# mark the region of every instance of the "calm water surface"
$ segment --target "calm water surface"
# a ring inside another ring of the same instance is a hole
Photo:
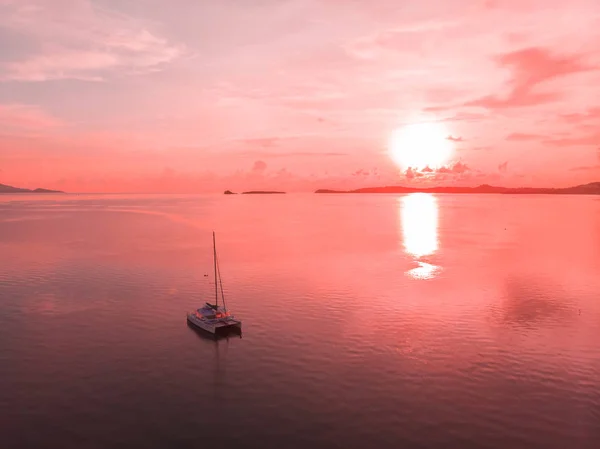
[[[408,195],[162,196],[0,196],[0,440],[5,448],[221,447],[344,448],[600,448],[600,198],[592,196]],[[185,313],[213,296],[211,230],[215,229],[226,298],[231,309],[244,320],[244,336],[215,342],[201,337],[186,325]]]

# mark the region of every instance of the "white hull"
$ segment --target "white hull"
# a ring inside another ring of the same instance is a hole
[[[187,317],[188,322],[201,329],[210,333],[214,334],[228,330],[238,329],[241,330],[241,321],[228,317],[226,318],[210,319],[211,320],[198,318],[195,314],[188,314]]]

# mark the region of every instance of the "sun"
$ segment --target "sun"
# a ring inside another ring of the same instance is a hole
[[[434,169],[445,165],[449,160],[454,150],[452,141],[448,139],[449,132],[442,123],[436,122],[424,122],[408,125],[394,130],[390,138],[389,145],[389,153],[394,162],[402,169],[412,168],[421,170],[427,167]]]

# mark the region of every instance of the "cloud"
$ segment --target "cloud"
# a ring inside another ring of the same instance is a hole
[[[294,158],[327,157],[334,157],[347,156],[349,153],[337,151],[295,151],[295,149],[303,146],[312,147],[317,147],[323,145],[318,136],[308,135],[299,135],[276,137],[270,137],[248,138],[231,141],[234,145],[235,155],[242,156],[260,158],[286,158],[290,157]],[[249,147],[252,149],[244,149],[237,151],[238,143],[245,147]],[[307,142],[306,140],[315,139],[316,136],[316,142]]]
[[[241,141],[245,144],[252,146],[257,146],[265,148],[273,147],[277,145],[281,140],[280,138],[252,138],[250,139],[244,139]]]
[[[594,120],[600,120],[600,107],[593,107],[595,108],[590,108],[587,112],[583,113],[577,113],[561,114],[560,118],[564,121],[571,124],[579,124],[587,121]]]
[[[574,167],[569,170],[572,171],[600,171],[600,164],[598,165],[588,166],[584,166]]]
[[[481,146],[477,146],[469,148],[470,151],[488,151],[493,149],[493,146],[489,145],[485,145]]]
[[[11,131],[36,131],[44,129],[56,128],[64,124],[63,122],[56,118],[49,115],[38,106],[34,105],[18,104],[0,104],[0,130]]]
[[[460,161],[457,162],[451,166],[451,171],[454,173],[458,174],[462,174],[466,172],[471,170],[466,164]]]
[[[493,95],[485,96],[465,103],[466,106],[474,106],[489,109],[497,109],[532,106],[554,101],[559,98],[559,94],[555,92],[535,92],[536,88],[543,83],[553,79],[596,69],[583,61],[583,55],[555,55],[545,48],[533,47],[503,54],[495,58],[499,66],[510,69],[513,75],[509,83],[510,93],[504,98]]]
[[[455,21],[443,20],[425,20],[415,22],[411,24],[408,23],[358,38],[346,45],[345,48],[348,54],[358,59],[375,59],[383,51],[410,51],[421,44],[424,38],[435,33],[455,27],[459,24]]]
[[[283,151],[279,152],[271,151],[253,151],[246,151],[236,152],[235,154],[239,156],[258,157],[267,159],[268,158],[309,158],[313,157],[317,158],[324,157],[338,157],[347,156],[349,153],[341,152],[309,152],[301,151],[297,152],[293,151],[291,152]]]
[[[260,160],[256,160],[258,161],[255,161],[252,168],[252,172],[257,173],[262,173],[267,169],[267,165],[264,161]]]
[[[447,122],[462,121],[474,121],[483,119],[487,118],[487,114],[464,112],[461,111],[453,115],[442,120]],[[447,110],[452,109],[452,107],[439,107],[438,110]],[[426,111],[431,108],[425,108]]]
[[[349,153],[341,152],[321,152],[323,153],[317,152],[292,152],[288,153],[278,154],[274,157],[332,157],[347,156]]]
[[[600,131],[597,131],[590,134],[578,136],[579,137],[571,137],[556,139],[549,139],[544,141],[544,143],[553,146],[559,147],[582,146],[600,145]]]
[[[408,179],[414,179],[414,178],[423,176],[423,174],[417,170],[412,168],[413,167],[409,167],[404,173],[405,177]]]
[[[101,81],[112,73],[127,74],[158,70],[165,64],[182,56],[185,52],[183,47],[172,43],[150,30],[150,24],[96,6],[90,0],[74,0],[62,3],[34,2],[25,7],[17,2],[0,4],[0,26],[12,31],[16,37],[23,36],[37,43],[39,50],[34,54],[5,63],[2,67],[1,77],[5,80],[32,81],[42,81],[54,79],[76,79],[90,81]]]
[[[521,133],[517,132],[508,135],[505,140],[510,141],[526,141],[537,140],[542,138],[544,137],[536,134]]]
[[[596,158],[598,162],[597,164],[585,166],[580,166],[571,168],[570,171],[589,172],[600,172],[600,147],[596,149]]]
[[[452,164],[433,169],[428,166],[420,170],[412,167],[409,167],[404,173],[407,179],[420,178],[427,179],[436,178],[436,175],[449,175],[456,176],[464,174],[471,171],[471,168],[466,164],[461,161],[459,161]]]
[[[463,142],[464,140],[463,138],[459,136],[460,137],[454,137],[451,135],[449,135],[445,138],[448,140],[454,142]]]

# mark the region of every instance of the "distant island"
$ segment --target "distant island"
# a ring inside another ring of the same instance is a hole
[[[247,192],[242,192],[242,194],[284,194],[287,192],[273,191],[245,191]],[[223,193],[227,195],[237,194],[237,193],[230,191],[231,190],[227,190]]]
[[[39,188],[34,189],[34,190],[22,188],[13,187],[8,185],[0,184],[0,194],[26,193],[66,193],[61,191]]]
[[[594,182],[592,183],[564,188],[535,188],[527,187],[513,188],[492,186],[486,184],[475,187],[441,187],[421,188],[398,186],[370,187],[346,191],[323,189],[319,189],[314,193],[440,193],[463,194],[585,194],[589,195],[594,194],[600,195],[600,182]]]

